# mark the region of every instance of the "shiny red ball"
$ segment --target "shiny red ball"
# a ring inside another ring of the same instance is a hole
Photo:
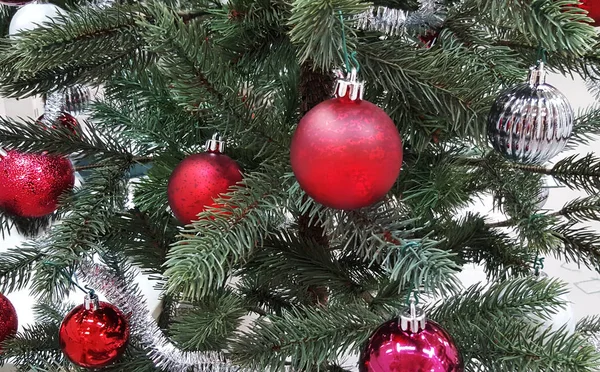
[[[0,4],[12,6],[18,6],[27,4],[33,2],[33,0],[0,0]]]
[[[74,185],[74,170],[72,164],[67,158],[56,155],[24,153],[9,150],[6,156],[0,158],[0,207],[11,214],[22,217],[41,217],[54,212],[57,208],[59,196],[65,192],[72,189]]]
[[[4,342],[7,339],[15,335],[17,331],[18,325],[18,320],[16,311],[9,299],[2,294],[0,294],[0,343]]]
[[[580,8],[586,10],[588,13],[588,17],[592,18],[595,21],[591,24],[596,27],[600,26],[600,0],[580,0],[581,5],[579,5]]]
[[[121,356],[126,348],[130,333],[129,323],[122,312],[114,306],[105,302],[99,302],[98,308],[86,309],[85,305],[79,305],[69,312],[61,324],[59,331],[59,341],[61,349],[71,362],[79,366],[89,368],[98,368],[103,367],[113,362]]]
[[[219,153],[208,152],[190,155],[177,165],[170,177],[167,191],[169,204],[176,218],[183,224],[188,224],[193,220],[197,220],[197,215],[208,207],[218,207],[214,200],[224,193],[228,192],[229,188],[242,180],[241,170],[237,163],[225,154]]]
[[[75,117],[70,114],[65,112],[61,112],[59,116],[57,117],[56,121],[52,126],[52,128],[56,128],[63,127],[69,130],[71,133],[76,134],[79,126],[79,122]],[[37,120],[38,123],[44,123],[43,120],[45,116],[41,115]]]
[[[365,100],[351,101],[346,98],[334,98],[321,103],[308,112],[301,120],[293,136],[291,146],[291,163],[294,174],[303,190],[316,201],[331,208],[350,210],[368,206],[384,198],[391,188],[399,175],[403,156],[401,139],[397,129],[390,117],[379,107]]]
[[[426,327],[418,332],[404,331],[400,328],[398,320],[394,319],[385,323],[376,330],[371,336],[361,355],[359,365],[360,372],[464,372],[463,362],[458,350],[451,337],[440,325],[430,320],[426,322]]]

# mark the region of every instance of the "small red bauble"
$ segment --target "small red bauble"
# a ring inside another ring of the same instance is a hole
[[[63,127],[69,130],[71,133],[76,134],[77,132],[77,128],[79,127],[79,123],[75,117],[70,114],[62,111],[56,119],[55,123],[52,124],[52,128],[56,129],[60,127]],[[41,115],[36,121],[45,125],[44,120],[45,115]]]
[[[240,168],[236,162],[222,152],[225,143],[214,138],[207,143],[208,152],[190,155],[177,165],[170,177],[167,190],[169,204],[176,218],[183,224],[188,224],[193,220],[197,220],[197,215],[208,207],[220,207],[214,200],[229,191],[230,187],[241,181],[242,177]]]
[[[588,13],[588,17],[592,18],[595,21],[591,24],[596,27],[600,26],[600,1],[598,0],[580,0],[581,5],[579,5],[580,8],[586,10]]]
[[[12,150],[7,152],[6,156],[0,158],[0,206],[9,213],[21,217],[40,217],[50,214],[57,209],[58,199],[61,194],[71,189],[74,185],[74,171],[71,163],[67,158],[56,155],[24,153]]]
[[[76,307],[67,314],[59,329],[59,341],[61,349],[71,362],[79,366],[89,368],[101,368],[113,362],[121,356],[126,348],[130,333],[129,324],[123,313],[116,307],[108,303],[99,301],[95,295],[86,296],[85,303]]]
[[[2,294],[0,294],[0,343],[4,342],[7,339],[15,335],[17,331],[18,325],[18,320],[16,311],[9,299]]]
[[[418,328],[418,332],[412,332],[410,327],[406,330],[401,329],[401,323],[397,318],[383,324],[372,334],[360,357],[360,372],[464,372],[464,366],[460,355],[450,335],[438,324],[430,320],[426,321],[423,328]]]
[[[300,121],[291,141],[291,163],[294,174],[302,189],[316,201],[328,207],[345,210],[350,210],[368,206],[384,198],[391,188],[399,175],[403,156],[401,139],[397,129],[390,117],[379,107],[367,101],[357,98],[353,100],[344,94],[337,93],[339,97],[322,102],[307,113]],[[353,84],[351,80],[345,84]]]
[[[0,0],[0,4],[12,6],[18,6],[27,4],[33,2],[33,0]]]

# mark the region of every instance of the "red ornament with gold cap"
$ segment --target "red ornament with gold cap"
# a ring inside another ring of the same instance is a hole
[[[225,149],[225,143],[217,133],[208,141],[206,145],[206,152],[190,155],[178,164],[170,176],[167,189],[168,202],[175,217],[183,224],[188,224],[193,220],[198,220],[197,215],[210,207],[217,208],[221,206],[214,200],[231,190],[230,188],[242,180],[241,170],[238,164],[228,156],[223,153]]]
[[[292,139],[290,152],[292,169],[297,180],[303,190],[316,201],[328,207],[345,210],[351,210],[369,206],[383,199],[390,190],[398,177],[402,163],[402,142],[397,129],[391,118],[378,106],[363,99],[364,84],[358,80],[356,68],[343,79],[338,79],[335,89],[335,98],[322,102],[309,111],[300,121]]]
[[[118,359],[124,352],[130,336],[130,326],[124,314],[116,307],[111,304],[100,301],[95,293],[91,292],[85,298],[84,303],[71,310],[64,319],[59,330],[59,340],[60,348],[68,359],[78,366],[88,368],[99,368],[109,365]]]
[[[423,310],[416,307],[414,301],[402,314],[399,318],[394,319],[383,324],[371,335],[360,356],[359,368],[361,372],[464,372],[464,366],[462,358],[450,335],[437,323],[427,319]]]

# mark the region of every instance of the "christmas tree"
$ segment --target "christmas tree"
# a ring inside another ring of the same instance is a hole
[[[58,1],[47,4],[0,0],[0,95],[7,97],[45,96],[44,118],[0,118],[0,227],[3,235],[18,231],[31,239],[0,255],[0,293],[29,288],[36,301],[36,322],[15,333],[18,314],[4,296],[0,296],[1,359],[24,371],[70,371],[102,368],[107,371],[369,371],[376,372],[455,371],[595,371],[600,359],[594,340],[600,330],[600,317],[585,318],[576,325],[547,326],[567,305],[562,281],[542,275],[542,260],[550,255],[600,271],[600,234],[585,225],[600,220],[600,158],[593,154],[558,155],[600,133],[600,110],[573,111],[562,94],[544,81],[546,71],[581,75],[593,84],[600,70],[599,38],[593,26],[600,21],[597,4],[590,0],[379,0],[371,3],[354,0],[238,0]],[[587,194],[555,210],[544,210],[541,196],[547,178]],[[162,294],[162,312],[153,319],[133,278],[141,272],[150,275]],[[491,284],[463,288],[456,275],[468,264],[482,265]],[[466,209],[487,194],[506,218],[498,221]],[[81,292],[81,304],[64,303],[69,294]],[[78,121],[65,111],[79,111],[87,115]],[[90,103],[90,91],[102,91]]]

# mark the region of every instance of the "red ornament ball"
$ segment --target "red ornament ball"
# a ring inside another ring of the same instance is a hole
[[[382,199],[389,191],[399,175],[403,156],[401,139],[397,129],[390,117],[379,107],[367,101],[361,100],[352,101],[343,97],[328,100],[321,103],[308,112],[301,120],[293,136],[291,146],[291,161],[292,169],[302,189],[316,201],[328,207],[345,210],[350,210],[368,206]]]
[[[63,127],[69,130],[71,133],[76,134],[79,126],[79,122],[75,117],[70,114],[65,112],[61,112],[54,123],[52,125],[52,129],[57,129]],[[44,120],[45,115],[41,115],[37,120],[38,123],[45,125]]]
[[[18,325],[18,320],[16,311],[9,299],[2,294],[0,294],[0,343],[4,342],[7,339],[15,335],[17,331]]]
[[[59,341],[61,349],[71,362],[81,367],[92,368],[101,368],[113,362],[121,356],[126,348],[130,333],[129,323],[122,312],[117,308],[109,303],[97,301],[97,298],[86,298],[86,302],[76,307],[67,314],[59,329]]]
[[[72,164],[67,158],[56,155],[25,153],[12,150],[7,152],[6,156],[0,158],[0,206],[9,213],[22,217],[40,217],[50,214],[57,209],[58,199],[61,194],[73,188],[75,179]]]
[[[197,220],[197,215],[208,207],[220,207],[214,199],[227,192],[229,188],[242,180],[241,170],[237,163],[225,154],[217,152],[207,152],[190,155],[177,165],[170,177],[167,190],[169,204],[176,218],[183,224],[188,224],[193,220]]]
[[[580,3],[579,7],[582,9],[586,10],[588,13],[588,17],[592,18],[595,21],[591,24],[596,27],[600,26],[600,1],[598,0],[580,0],[581,5]]]
[[[33,0],[0,0],[0,4],[12,6],[18,6],[27,4],[33,2]]]
[[[360,372],[464,372],[464,366],[460,355],[450,335],[438,324],[428,319],[426,326],[418,332],[403,331],[396,318],[383,324],[372,334],[360,357]]]

